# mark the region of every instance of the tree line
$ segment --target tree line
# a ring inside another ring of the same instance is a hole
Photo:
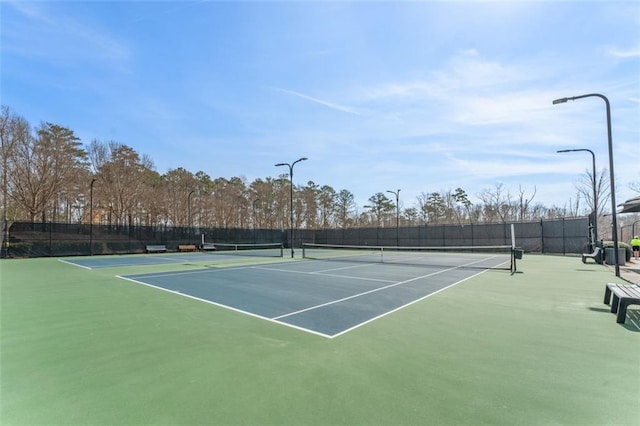
[[[243,177],[212,177],[204,171],[191,172],[181,166],[162,174],[156,171],[152,159],[119,142],[94,140],[85,146],[72,129],[45,121],[35,128],[8,106],[2,106],[0,120],[3,220],[10,221],[22,220],[121,225],[148,225],[241,228],[288,229],[291,215],[290,196],[291,189],[288,174],[256,179],[250,183]],[[293,188],[293,211],[294,227],[301,229],[408,226],[423,224],[455,224],[537,220],[577,216],[585,209],[580,206],[580,198],[586,200],[588,212],[593,202],[591,178],[587,172],[585,180],[578,184],[576,202],[564,207],[548,207],[534,202],[535,190],[528,196],[521,187],[517,194],[512,194],[500,183],[476,195],[482,202],[473,204],[462,187],[451,190],[420,193],[413,205],[403,208],[397,205],[397,193],[389,197],[383,191],[371,195],[366,205],[358,207],[353,193],[346,189],[338,189],[311,181]],[[599,176],[598,199],[601,207],[609,196],[606,177],[603,171]]]

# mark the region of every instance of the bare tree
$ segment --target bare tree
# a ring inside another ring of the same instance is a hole
[[[15,147],[15,159],[12,172],[9,179],[13,190],[13,199],[28,211],[30,220],[34,221],[37,215],[42,214],[42,221],[46,220],[46,212],[59,193],[72,188],[73,182],[77,182],[79,174],[86,169],[86,153],[80,146],[79,140],[71,130],[51,123],[43,123],[37,131],[37,137],[20,138]]]
[[[336,192],[330,185],[323,185],[320,189],[318,204],[319,205],[320,223],[320,228],[328,228],[336,226],[337,202],[338,195]]]
[[[269,177],[265,180],[257,179],[250,184],[250,191],[253,195],[254,199],[252,203],[255,207],[255,219],[257,227],[275,229],[283,227],[282,206],[282,186],[287,181],[281,179],[275,180]]]
[[[598,209],[598,216],[604,213],[610,194],[609,188],[608,173],[606,169],[604,169],[599,172],[596,172],[595,183],[596,181],[596,189],[595,193]],[[594,208],[593,171],[587,170],[582,176],[580,181],[575,185],[579,197],[586,201],[587,212],[592,212]]]
[[[294,202],[296,206],[297,215],[296,222],[296,228],[304,227],[312,229],[318,228],[320,220],[318,217],[319,201],[321,189],[314,181],[308,181],[307,185],[298,191],[298,197],[294,197]]]
[[[38,215],[51,220],[86,221],[91,188],[94,212],[102,221],[117,224],[131,223],[155,225],[211,227],[255,227],[289,229],[291,215],[290,190],[293,189],[293,207],[294,227],[311,229],[356,226],[383,226],[395,219],[396,205],[382,193],[372,196],[364,212],[358,212],[353,193],[345,189],[337,192],[330,186],[309,182],[303,186],[290,187],[289,176],[284,174],[275,178],[257,179],[249,183],[242,177],[220,177],[213,179],[203,172],[193,173],[181,167],[161,175],[154,170],[151,159],[128,146],[115,142],[102,143],[94,140],[87,149],[91,170],[86,165],[87,155],[72,130],[47,122],[32,131],[26,121],[3,105],[0,115],[0,129],[2,180],[2,209],[5,222],[10,211],[12,218],[28,218],[33,221]],[[479,194],[480,202],[473,204],[462,187],[447,191],[421,193],[415,206],[409,206],[402,211],[404,223],[412,224],[421,219],[426,223],[474,223],[561,217],[580,214],[585,206],[593,209],[594,203],[592,177],[589,173],[577,184],[578,196],[562,208],[533,203],[536,193],[527,196],[522,186],[514,199],[501,183]],[[610,191],[606,172],[602,171],[596,175],[598,214],[605,212]],[[635,192],[640,192],[640,181],[629,185]],[[96,179],[94,189],[90,184]]]
[[[511,196],[502,183],[495,184],[494,190],[487,189],[483,190],[479,196],[479,198],[483,201],[484,205],[485,220],[489,221],[489,222],[498,220],[505,223],[508,219],[512,208]]]
[[[89,147],[89,155],[93,168],[96,172],[96,178],[99,182],[101,202],[108,205],[111,218],[110,222],[122,225],[132,222],[135,215],[139,220],[141,215],[144,215],[145,208],[140,202],[144,200],[145,186],[145,179],[153,168],[153,162],[146,156],[141,157],[135,150],[125,145],[112,141],[105,144],[94,140]]]
[[[0,113],[0,150],[2,173],[2,214],[5,232],[9,231],[6,223],[9,216],[9,196],[15,192],[9,185],[9,177],[16,164],[17,159],[16,154],[16,147],[20,144],[25,145],[31,137],[29,124],[24,118],[19,116],[12,112],[8,106],[2,106]],[[14,212],[13,216],[15,217],[16,209],[14,208]]]
[[[167,196],[168,203],[166,207],[167,208],[168,218],[170,222],[182,226],[190,226],[190,218],[187,216],[190,214],[192,197],[198,185],[195,176],[190,172],[185,169],[180,167],[180,168],[169,170],[166,174],[162,176],[165,184],[165,192]]]
[[[519,186],[518,200],[518,204],[519,220],[522,221],[529,220],[529,208],[531,203],[535,197],[536,192],[536,188],[534,185],[534,191],[530,198],[525,198],[525,192],[521,186]]]

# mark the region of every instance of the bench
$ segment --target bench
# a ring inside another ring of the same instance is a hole
[[[602,248],[598,247],[596,247],[592,253],[583,253],[582,256],[582,262],[585,263],[588,258],[593,259],[596,263],[601,264],[603,263],[603,253]]]
[[[640,306],[640,285],[625,285],[613,283],[607,283],[605,288],[604,303],[611,306],[611,313],[617,313],[616,323],[624,323],[626,318],[627,306],[635,304]]]
[[[178,245],[178,251],[182,252],[189,251],[196,251],[197,249],[196,245],[192,244],[180,244],[182,245]]]
[[[167,252],[167,250],[166,245],[147,245],[146,247],[146,251],[147,253],[156,252]]]
[[[211,250],[216,251],[214,250],[218,250],[217,249],[213,243],[204,243],[206,244],[202,244],[200,248],[204,251]]]

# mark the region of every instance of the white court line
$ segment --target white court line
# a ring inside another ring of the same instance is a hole
[[[96,269],[103,269],[116,268],[138,266],[155,266],[159,262],[145,263],[134,263],[112,264],[104,266],[98,265],[92,267],[79,264],[72,261],[61,259],[57,259],[61,262],[91,270]],[[146,256],[144,257],[138,257],[138,259],[151,259],[158,260],[161,264],[165,264],[168,262],[162,262],[163,259],[172,261],[171,264],[182,261],[183,259],[174,258],[170,257],[156,257]]]
[[[195,300],[213,305],[239,313],[244,314],[273,323],[286,326],[292,328],[327,338],[331,338],[332,336],[309,329],[286,323],[287,322],[281,322],[274,319],[236,308],[223,304],[206,299],[201,298],[177,291],[154,285],[122,276],[116,275],[116,278],[118,278],[170,293]]]
[[[276,324],[330,339],[335,338],[392,313],[418,302],[487,271],[483,270],[473,275],[403,305],[358,324],[333,335],[330,335],[285,322],[279,320],[296,314],[334,304],[385,289],[404,284],[423,278],[466,267],[493,258],[493,257],[454,267],[445,269],[421,276],[358,294],[283,315],[271,318],[256,314],[252,312],[246,311],[223,304],[165,288],[147,283],[123,276],[115,275],[118,278],[174,294],[203,302],[239,313],[244,314]],[[156,277],[162,277],[207,272],[215,272],[228,270],[257,269],[271,269],[269,268],[261,268],[254,266],[244,266],[240,267],[213,269],[206,269],[194,271],[177,272],[151,275],[139,274],[145,278]],[[315,275],[323,275],[319,273],[307,272],[304,274]],[[286,270],[272,269],[272,270],[288,272],[299,272]],[[351,279],[357,279],[353,277],[344,277]]]
[[[331,274],[316,272],[311,272],[310,275],[316,275],[329,277],[342,278],[350,279],[355,280],[359,280],[370,281],[388,283],[393,283],[396,281],[390,280],[378,279],[374,278],[358,277],[348,276],[335,274]]]
[[[356,265],[337,268],[334,268],[317,271],[314,271],[314,273],[318,273],[331,272],[339,270],[353,269],[358,268],[365,267],[369,267],[373,265],[379,265],[382,263],[380,262],[370,262]],[[325,261],[321,261],[319,262],[323,262]]]
[[[208,273],[221,272],[233,270],[251,269],[253,266],[240,266],[236,267],[231,267],[209,268],[205,268],[196,270],[186,271],[172,271],[154,274],[133,274],[131,275],[147,278],[151,278],[164,277],[184,275],[193,274]],[[122,277],[126,280],[127,278]]]
[[[328,306],[359,297],[377,292],[383,290],[405,284],[421,279],[436,275],[478,263],[488,259],[484,259],[473,262],[467,264],[445,269],[428,274],[402,281],[378,288],[339,299],[329,302],[317,305],[273,318],[274,319],[279,319],[284,318],[305,312]]]
[[[335,274],[327,274],[322,271],[300,271],[284,269],[274,268],[261,267],[253,266],[252,269],[256,269],[269,271],[273,271],[285,273],[301,274],[306,275],[318,275],[330,277],[343,278],[357,280],[361,280],[379,282],[383,282],[392,283],[396,281],[379,279],[375,278],[359,277],[348,276]]]
[[[344,330],[329,337],[332,339],[347,333],[376,320],[398,311],[432,296],[452,287],[488,271],[484,270],[478,272],[478,273],[451,284],[438,290],[428,294],[396,308],[365,321],[354,326]]]
[[[80,267],[85,269],[92,270],[93,268],[82,265],[69,261],[62,259],[56,259],[59,261],[73,266]]]

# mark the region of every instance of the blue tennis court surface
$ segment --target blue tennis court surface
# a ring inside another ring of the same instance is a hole
[[[239,312],[329,338],[336,337],[436,293],[482,272],[483,270],[468,268],[463,263],[456,266],[424,266],[381,263],[360,263],[336,261],[301,260],[247,266],[119,276],[124,279],[227,308]],[[502,264],[508,260],[493,256],[484,260],[494,266]]]
[[[208,253],[167,253],[163,254],[127,255],[94,256],[66,258],[60,260],[67,263],[89,269],[96,269],[154,265],[197,263],[201,263],[221,261],[236,259],[243,257],[276,257],[267,255],[263,252],[237,254],[233,252],[210,252]]]

